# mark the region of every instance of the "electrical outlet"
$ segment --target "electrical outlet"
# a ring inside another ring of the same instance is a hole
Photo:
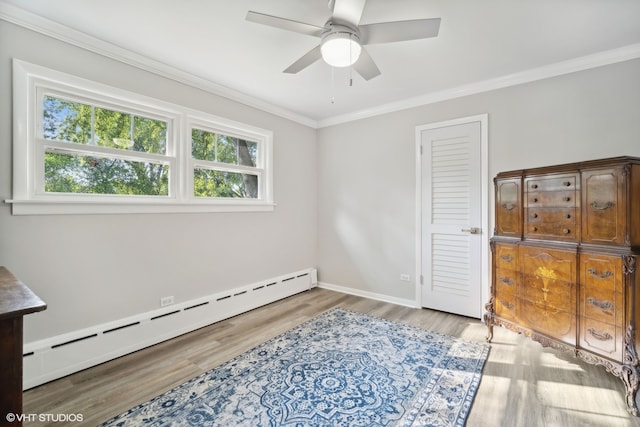
[[[400,280],[403,281],[409,282],[411,279],[409,274],[401,274],[400,276]]]
[[[162,297],[160,300],[160,306],[163,307],[170,305],[172,305],[174,302],[174,297],[172,296],[165,296],[167,297]]]

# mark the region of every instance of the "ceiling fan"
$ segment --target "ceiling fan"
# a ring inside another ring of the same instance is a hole
[[[321,43],[284,70],[285,73],[295,74],[317,61],[322,59],[330,65],[338,67],[352,66],[366,81],[382,74],[364,46],[367,45],[430,38],[438,35],[441,18],[386,22],[363,25],[359,25],[366,0],[329,0],[328,5],[333,14],[323,27],[252,11],[248,12],[246,20],[278,28],[316,37],[321,39]]]

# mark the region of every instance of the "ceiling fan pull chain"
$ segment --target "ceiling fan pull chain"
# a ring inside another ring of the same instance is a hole
[[[334,67],[330,67],[331,69],[331,104],[335,104],[335,69]]]
[[[352,87],[353,85],[353,65],[355,61],[353,61],[352,50],[353,45],[349,43],[349,51],[350,61],[349,61],[351,65],[349,67],[349,86]],[[348,38],[353,39],[353,34],[350,34]]]

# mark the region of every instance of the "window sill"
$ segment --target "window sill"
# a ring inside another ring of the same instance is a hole
[[[84,215],[91,214],[147,214],[170,213],[204,213],[227,212],[272,212],[275,208],[276,204],[272,202],[250,201],[226,201],[182,203],[174,201],[142,201],[138,202],[126,201],[115,202],[83,201],[39,200],[5,200],[6,204],[12,204],[12,215],[53,215],[76,214]]]

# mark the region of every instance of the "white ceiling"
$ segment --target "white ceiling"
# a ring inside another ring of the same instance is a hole
[[[383,74],[367,82],[354,72],[353,85],[349,86],[349,69],[333,69],[320,61],[295,75],[283,74],[283,70],[317,44],[319,39],[245,21],[246,12],[251,10],[323,26],[330,13],[325,0],[0,0],[0,5],[16,6],[27,11],[225,88],[231,89],[231,93],[257,100],[319,123],[328,123],[334,118],[353,115],[412,99],[511,76],[526,71],[596,54],[601,55],[619,48],[633,48],[633,57],[640,56],[640,0],[368,0],[360,24],[426,18],[442,18],[438,38],[367,46],[368,50]]]

